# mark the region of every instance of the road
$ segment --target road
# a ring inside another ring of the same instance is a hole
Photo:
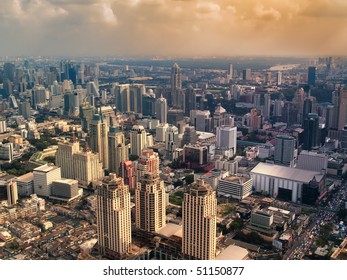
[[[296,259],[302,259],[305,254],[314,243],[319,237],[319,233],[322,226],[331,221],[336,217],[336,213],[339,209],[342,202],[347,199],[347,183],[344,183],[339,189],[327,203],[327,205],[323,207],[319,206],[317,209],[318,213],[312,216],[312,220],[308,227],[304,229],[302,233],[299,237],[297,241],[295,241],[291,249],[289,249],[283,257],[283,259],[295,260]]]

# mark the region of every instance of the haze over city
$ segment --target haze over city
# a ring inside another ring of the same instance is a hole
[[[287,56],[346,55],[346,37],[342,35],[347,31],[347,3],[342,0],[285,0],[281,1],[267,0],[261,2],[254,0],[245,1],[235,0],[188,1],[158,0],[5,0],[1,2],[0,19],[0,31],[2,35],[0,49],[1,54],[7,56],[27,55],[80,56],[107,55],[140,56],[217,56],[256,55]]]

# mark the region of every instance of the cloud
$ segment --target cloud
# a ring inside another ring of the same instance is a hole
[[[342,55],[347,53],[347,39],[344,35],[347,30],[347,4],[346,0],[234,0],[1,0],[0,17],[0,31],[1,35],[0,54],[7,55],[29,54],[34,55],[179,55],[191,56],[196,55],[271,55],[320,54],[325,53]]]
[[[257,5],[254,9],[255,15],[259,18],[263,20],[279,20],[281,17],[281,13],[273,8],[272,7],[268,8],[266,8],[262,5]]]

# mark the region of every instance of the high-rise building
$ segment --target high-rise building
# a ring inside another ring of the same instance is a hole
[[[121,162],[129,159],[129,145],[127,145],[126,146],[124,133],[117,128],[113,127],[110,127],[110,130],[108,136],[108,142],[109,148],[108,146],[109,154],[109,171],[113,173],[116,173],[119,177],[119,173],[120,167]]]
[[[316,68],[315,66],[312,66],[308,67],[308,85],[312,86],[310,85],[314,86],[316,81]]]
[[[101,112],[99,113],[101,114],[94,114],[93,118],[91,121],[89,129],[89,145],[93,152],[97,152],[99,155],[99,159],[102,163],[104,169],[108,169],[109,165],[108,136],[108,131],[109,131],[107,123],[103,116]]]
[[[347,126],[346,124],[341,132],[340,130],[340,140],[339,138],[341,147],[343,150],[347,150]]]
[[[134,166],[133,167],[133,162],[129,160],[125,161],[122,161],[120,167],[120,172],[119,170],[120,176],[121,177],[122,177],[124,181],[124,184],[128,185],[130,190],[131,190],[135,189],[136,185],[136,170]]]
[[[46,164],[36,168],[33,170],[34,180],[34,189],[35,193],[39,196],[48,197],[51,195],[51,188],[53,181],[60,179],[61,179],[61,170],[59,167]]]
[[[156,138],[155,138],[157,142],[165,142],[166,138],[166,132],[169,126],[167,123],[163,123],[159,124],[156,128]]]
[[[182,139],[181,144],[182,148],[184,145],[192,144],[195,144],[198,140],[198,136],[194,126],[189,126],[185,127],[184,133]]]
[[[138,160],[137,165],[137,175],[136,173],[137,182],[141,181],[142,176],[144,176],[144,174],[149,173],[158,175],[159,173],[159,164],[160,160],[158,155],[159,154],[150,149],[144,149],[141,154]]]
[[[143,102],[142,98],[146,91],[146,89],[144,85],[140,84],[131,84],[129,87],[129,93],[130,111],[133,112],[137,113],[141,113],[143,112],[142,108],[143,104]]]
[[[179,140],[178,138],[179,132],[177,127],[172,125],[169,125],[166,131],[165,144],[165,148],[168,153],[169,158],[173,159],[172,158],[173,154],[175,150],[175,149],[179,147]]]
[[[184,102],[184,112],[185,116],[190,116],[190,111],[192,110],[196,110],[196,93],[193,87],[191,86],[189,86],[185,92],[184,97],[185,97]]]
[[[304,131],[304,138],[303,147],[304,149],[309,151],[313,149],[315,149],[319,147],[319,141],[318,137],[319,131],[319,118],[317,114],[311,114],[313,113],[309,114],[308,114],[304,121],[304,127],[303,125]]]
[[[31,110],[30,103],[27,101],[23,101],[23,102],[19,104],[19,114],[23,116],[25,119],[29,119],[31,116]]]
[[[2,160],[6,160],[8,162],[12,162],[13,160],[13,155],[14,150],[13,143],[8,143],[2,144],[0,141],[0,159]]]
[[[157,174],[145,173],[141,180],[137,184],[136,190],[135,194],[136,228],[149,232],[156,232],[162,228],[166,225],[166,196],[165,192],[164,181],[160,179]]]
[[[276,83],[278,86],[282,84],[282,72],[280,71],[279,70],[276,74]]]
[[[182,97],[182,77],[181,70],[177,63],[174,63],[171,70],[171,100],[169,100],[169,103],[174,107],[179,109],[183,108],[183,100],[179,97]]]
[[[233,66],[230,62],[228,69],[228,72],[227,77],[230,82],[233,78]]]
[[[343,88],[345,89],[339,89],[338,94],[338,130],[343,130],[345,125],[347,125],[347,88]]]
[[[279,164],[291,167],[294,167],[295,146],[295,141],[296,141],[294,137],[283,135],[277,135],[276,140],[275,150],[274,159],[276,164]]]
[[[11,179],[7,183],[7,202],[8,206],[11,206],[17,203],[18,199],[18,193],[17,182]]]
[[[123,257],[128,253],[131,252],[131,244],[132,240],[131,233],[131,216],[130,195],[128,187],[124,183],[122,178],[117,178],[112,172],[109,177],[106,177],[100,185],[96,187],[97,203],[96,211],[97,223],[97,229],[99,254],[105,256],[119,259]]]
[[[102,163],[100,162],[98,153],[94,153],[89,150],[81,151],[73,155],[73,164],[74,176],[72,179],[78,180],[80,184],[86,186],[93,181],[101,179],[103,176]]]
[[[197,110],[193,110],[192,112],[191,110],[190,119],[192,124],[193,124],[197,131],[210,132],[212,129],[212,119],[210,115],[210,111],[206,110],[205,111]]]
[[[221,126],[226,125],[228,121],[228,117],[229,117],[226,111],[221,105],[220,102],[217,106],[213,115],[213,127],[214,131],[215,131],[217,127]]]
[[[191,184],[190,188],[184,195],[182,207],[182,222],[183,226],[182,249],[183,255],[187,258],[202,260],[210,260],[215,259],[216,249],[216,226],[217,204],[216,193],[209,184],[200,179],[198,179],[195,183]]]
[[[143,149],[147,147],[147,143],[146,139],[147,139],[146,131],[142,125],[135,125],[132,128],[131,132],[130,130],[130,155],[133,155],[140,156]]]
[[[236,152],[237,134],[237,129],[236,127],[224,126],[220,126],[222,127],[217,127],[216,134],[216,147],[229,150],[233,150],[233,154],[237,153]]]
[[[32,107],[35,108],[39,104],[45,104],[48,99],[46,94],[46,90],[44,86],[38,85],[36,85],[32,91]]]
[[[74,154],[79,152],[80,151],[80,147],[79,142],[74,139],[72,142],[68,143],[58,143],[58,148],[57,150],[55,160],[56,158],[56,165],[61,168],[61,175],[63,178],[67,178],[74,179],[75,177],[74,167],[75,168],[73,161],[73,156]]]
[[[270,117],[271,101],[271,95],[269,94],[264,94],[264,100],[263,115],[265,120],[268,120]]]
[[[156,117],[160,122],[161,123],[167,123],[167,114],[168,112],[167,101],[161,94],[161,96],[160,98],[156,100],[155,105],[155,113]]]
[[[250,81],[252,77],[252,73],[250,68],[246,68],[248,69],[244,69],[242,73],[243,74],[242,77],[244,81]]]
[[[118,111],[123,112],[129,112],[130,110],[130,93],[129,84],[125,84],[121,85],[117,85],[111,90],[111,94],[115,96],[115,105]]]

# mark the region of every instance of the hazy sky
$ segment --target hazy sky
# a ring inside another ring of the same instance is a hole
[[[131,55],[177,55],[181,56],[208,55],[225,56],[248,55],[347,55],[347,0],[341,0],[138,0],[0,0],[0,56],[11,55]]]

